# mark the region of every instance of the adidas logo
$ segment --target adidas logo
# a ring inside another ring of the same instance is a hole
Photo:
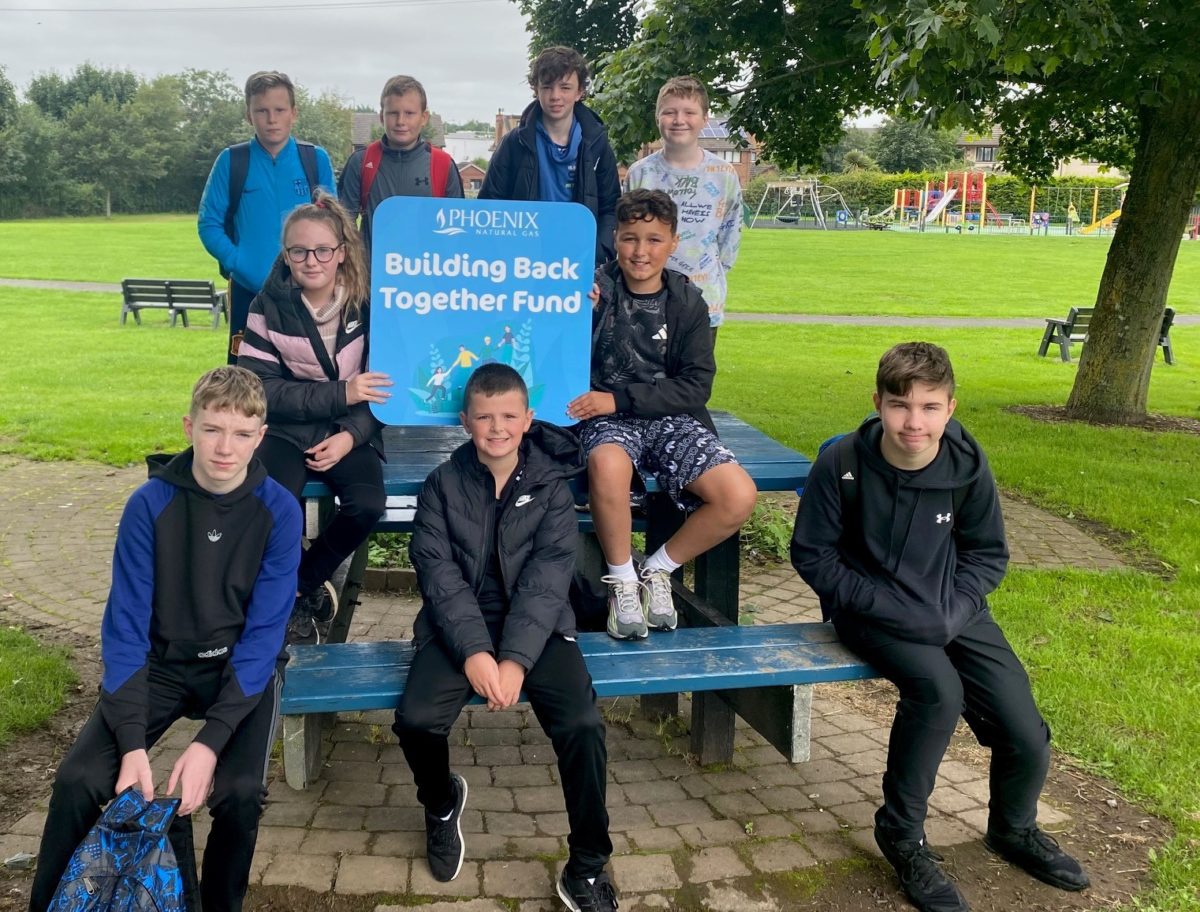
[[[363,166],[364,169],[374,168],[375,166],[374,162],[370,161],[366,161]]]
[[[216,658],[226,654],[229,650],[229,646],[223,646],[221,647],[208,650],[197,653],[197,657],[201,659]]]
[[[854,476],[853,476],[852,472],[848,471],[840,477],[843,480],[851,481],[855,480]]]
[[[223,537],[223,533],[217,530],[213,529],[207,533],[207,537],[210,542],[216,543]]]
[[[665,325],[660,328],[660,330],[653,335],[652,339],[656,340],[663,341],[667,340],[667,329]]]

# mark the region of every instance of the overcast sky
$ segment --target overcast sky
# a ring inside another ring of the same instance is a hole
[[[100,67],[129,69],[147,78],[191,68],[226,71],[239,86],[256,69],[279,69],[313,92],[332,90],[355,102],[377,106],[380,89],[389,76],[404,72],[425,84],[431,108],[455,123],[478,118],[490,123],[498,109],[519,113],[532,97],[523,76],[527,67],[527,35],[517,6],[510,0],[349,0],[339,3],[310,0],[103,0],[0,0],[0,63],[20,92],[34,75],[54,69],[65,76],[86,60]]]

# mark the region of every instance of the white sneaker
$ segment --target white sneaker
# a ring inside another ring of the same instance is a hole
[[[643,585],[637,581],[624,581],[615,576],[605,575],[600,580],[609,586],[607,633],[614,638],[623,640],[645,638],[648,633],[645,611]]]
[[[648,594],[646,606],[646,622],[650,629],[669,631],[676,629],[678,622],[677,614],[673,601],[670,574],[665,570],[650,568],[642,568],[640,575],[644,587]]]

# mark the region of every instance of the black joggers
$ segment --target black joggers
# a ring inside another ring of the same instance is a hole
[[[928,799],[934,787],[937,771],[960,716],[964,718],[982,746],[991,747],[989,825],[1014,830],[1035,826],[1038,799],[1048,771],[1050,731],[1034,703],[1027,674],[988,610],[981,611],[951,643],[941,648],[897,639],[859,618],[845,613],[834,617],[834,625],[843,643],[898,687],[899,701],[891,732],[883,784],[884,805],[875,819],[895,839],[922,839]]]
[[[612,852],[606,805],[606,762],[605,727],[596,702],[592,683],[577,643],[552,634],[535,666],[527,673],[523,687],[538,720],[555,749],[570,828],[568,870],[574,877],[593,877],[600,873]],[[451,802],[448,736],[463,707],[474,694],[467,677],[436,640],[421,647],[414,658],[393,728],[415,777],[418,801],[431,813],[442,814]]]
[[[191,818],[178,816],[168,832],[177,856],[190,910],[203,908],[205,912],[237,912],[242,908],[258,833],[259,820],[267,795],[266,778],[283,680],[282,673],[277,670],[257,706],[236,729],[218,759],[212,792],[207,803],[213,820],[204,856],[201,883],[197,889]],[[30,899],[30,912],[43,912],[48,907],[71,855],[98,819],[105,804],[113,798],[121,761],[113,734],[96,708],[60,765],[55,778]],[[148,682],[147,747],[152,746],[178,718],[202,718],[207,707],[216,701],[222,682],[221,667],[197,679],[188,679],[173,669],[151,663]],[[162,797],[168,782],[155,782],[156,794]]]
[[[352,554],[369,535],[386,508],[380,457],[370,445],[364,444],[356,447],[326,472],[310,472],[305,463],[305,454],[295,445],[268,434],[258,447],[257,454],[272,478],[300,499],[301,491],[309,477],[325,482],[337,496],[339,504],[336,516],[303,554],[299,568],[297,588],[302,595],[311,592],[328,580],[345,558]]]

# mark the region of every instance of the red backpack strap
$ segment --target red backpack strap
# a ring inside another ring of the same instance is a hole
[[[382,141],[376,140],[367,145],[363,156],[360,177],[360,212],[366,217],[368,210],[368,201],[370,189],[378,173],[383,154]]]
[[[445,197],[450,168],[455,167],[453,159],[448,153],[430,144],[431,196],[438,198]]]

